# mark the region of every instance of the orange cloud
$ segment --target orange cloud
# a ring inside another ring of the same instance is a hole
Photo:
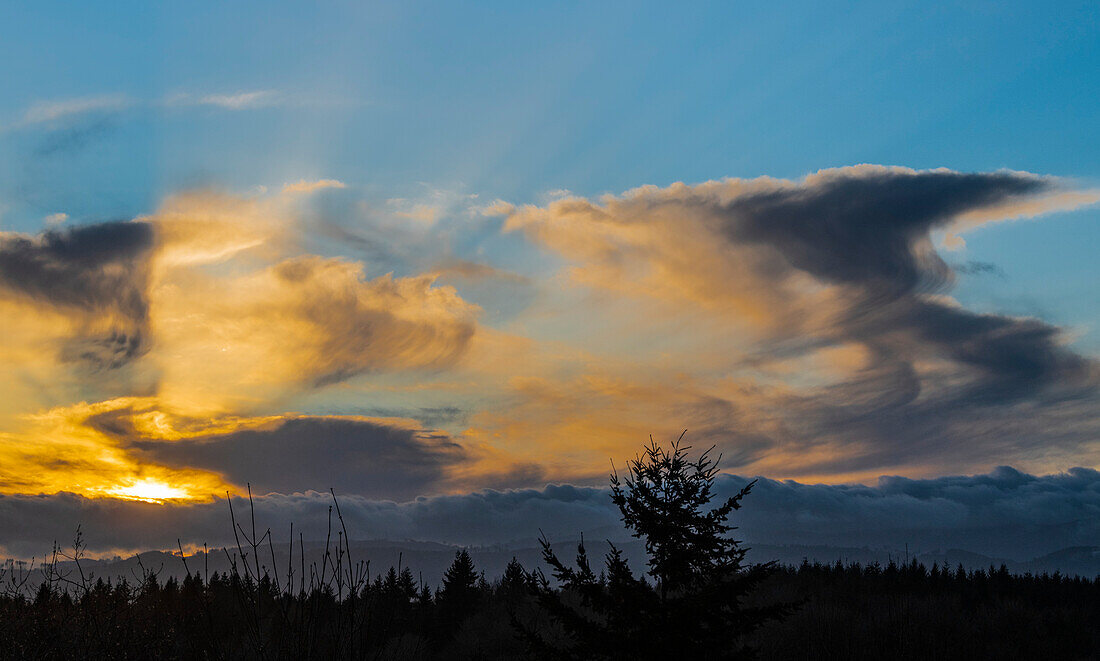
[[[163,465],[140,461],[122,447],[108,434],[86,423],[89,418],[141,403],[142,399],[125,398],[91,404],[83,403],[50,409],[37,414],[25,416],[15,431],[0,435],[0,493],[52,493],[62,491],[97,497],[117,496],[139,498],[152,493],[171,494],[166,498],[207,499],[234,487],[224,482],[215,472],[187,469],[171,469]]]
[[[134,430],[178,441],[194,434],[197,416],[208,420],[200,431],[213,434],[219,425],[240,429],[239,412],[271,411],[288,397],[367,373],[433,372],[450,368],[462,360],[476,332],[480,308],[463,300],[453,287],[436,285],[436,275],[366,277],[362,263],[301,253],[296,245],[297,213],[286,197],[241,197],[210,192],[196,192],[170,197],[159,211],[136,221],[53,230],[37,237],[15,234],[0,235],[0,310],[12,318],[1,351],[0,373],[9,378],[0,447],[0,493],[71,490],[82,494],[140,498],[190,497],[235,487],[215,472],[148,461],[100,429],[84,424],[87,419],[121,407],[138,410],[128,419]],[[100,403],[71,405],[66,403],[91,396]],[[251,426],[264,416],[246,418]]]
[[[291,389],[323,385],[372,371],[433,370],[451,366],[462,356],[475,331],[478,308],[463,301],[452,288],[434,286],[432,277],[364,279],[361,265],[336,259],[303,256],[233,278],[191,273],[179,278],[171,290],[161,289],[153,300],[154,328],[161,347],[152,357],[161,372],[161,395],[171,401],[187,401],[196,406],[215,409],[235,399],[238,406],[253,398],[262,401]]]

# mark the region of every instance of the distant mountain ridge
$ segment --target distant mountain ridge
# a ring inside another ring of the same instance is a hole
[[[954,569],[960,564],[968,570],[1005,566],[1013,573],[1076,575],[1089,578],[1100,576],[1100,546],[1078,546],[1065,548],[1021,562],[958,549],[919,552],[897,549],[816,545],[782,545],[750,544],[748,555],[749,562],[775,561],[781,564],[797,566],[803,562],[879,564],[900,563],[913,559],[929,568],[935,565]],[[443,543],[407,540],[367,540],[351,542],[352,562],[369,562],[371,576],[382,574],[392,567],[409,567],[418,581],[435,588],[460,547]],[[149,551],[134,556],[81,561],[81,568],[86,574],[114,580],[120,577],[132,582],[140,579],[144,570],[156,572],[162,580],[170,576],[181,577],[185,574],[184,563],[177,552]],[[540,550],[535,544],[521,543],[468,548],[477,568],[491,581],[500,576],[508,562],[515,556],[527,569],[543,567]],[[261,566],[269,570],[276,569],[285,582],[288,568],[298,575],[302,569],[301,548],[296,545],[290,557],[287,543],[273,546],[275,565],[273,569],[269,549],[263,548]],[[208,559],[201,551],[186,557],[187,568],[200,574],[229,571],[232,549],[211,549]],[[644,549],[638,540],[615,542],[637,573],[645,572]],[[585,534],[585,545],[590,558],[601,558],[608,550],[607,541]],[[304,545],[306,570],[311,562],[320,563],[324,550],[324,542],[309,542]],[[561,557],[572,557],[580,540],[554,541],[555,549]],[[74,570],[73,562],[63,562],[62,570]]]

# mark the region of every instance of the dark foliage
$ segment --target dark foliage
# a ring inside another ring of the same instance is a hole
[[[1004,566],[967,572],[962,568],[929,567],[913,562],[901,565],[815,564],[781,568],[761,585],[760,594],[773,598],[804,599],[803,605],[789,618],[763,626],[753,637],[763,659],[891,659],[908,660],[943,659],[1100,659],[1100,576],[1091,579],[1053,574],[1011,575]]]
[[[442,625],[449,631],[454,631],[477,607],[480,594],[479,583],[480,577],[468,552],[463,549],[456,552],[454,561],[444,574],[442,581],[442,587],[436,595],[436,604]]]
[[[307,593],[277,593],[233,574],[191,575],[183,579],[91,580],[83,584],[78,575],[47,582],[36,591],[11,591],[11,575],[4,573],[5,591],[0,597],[0,659],[528,659],[529,652],[510,624],[513,613],[550,642],[567,643],[563,630],[542,617],[535,598],[503,581],[478,589],[478,604],[454,632],[439,629],[437,605],[422,590],[411,600],[395,586],[388,571],[353,598],[319,586]],[[762,659],[1100,659],[1100,628],[1095,625],[1100,608],[1100,580],[1051,575],[1012,575],[999,569],[969,572],[914,564],[878,566],[804,564],[800,567],[778,567],[755,591],[748,603],[800,600],[804,603],[789,617],[763,625],[749,637]],[[258,601],[261,608],[259,636],[253,634],[255,618],[248,605]]]

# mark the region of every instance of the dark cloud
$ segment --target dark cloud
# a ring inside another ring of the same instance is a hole
[[[244,430],[178,441],[133,440],[129,445],[148,460],[178,468],[189,467],[219,472],[234,484],[250,483],[256,493],[336,489],[339,493],[352,493],[377,498],[409,499],[419,495],[439,492],[447,468],[467,459],[464,450],[443,433],[390,425],[383,422],[343,417],[300,417],[283,421],[269,428]],[[102,429],[125,435],[132,433],[123,418],[93,421]]]
[[[133,317],[144,317],[146,310],[144,298],[131,281],[132,264],[146,255],[153,245],[153,229],[148,223],[119,221],[84,226],[63,230],[48,230],[37,236],[9,235],[0,239],[0,282],[8,289],[53,305],[89,309],[113,308]]]
[[[145,222],[107,222],[61,230],[48,230],[34,237],[19,234],[0,236],[0,294],[48,307],[74,317],[88,329],[87,333],[73,339],[63,352],[64,357],[86,361],[97,367],[118,367],[144,352],[148,339],[148,302],[146,296],[148,261],[154,242],[154,228]]]
[[[722,211],[723,229],[732,241],[763,243],[775,249],[793,267],[826,282],[844,285],[851,291],[846,312],[834,330],[840,339],[861,341],[873,347],[881,360],[914,361],[924,349],[972,368],[979,382],[970,394],[974,401],[1003,401],[1055,383],[1079,384],[1089,376],[1089,362],[1061,346],[1060,329],[1036,320],[975,313],[924,295],[947,290],[954,273],[931,247],[930,231],[946,227],[962,214],[1007,204],[1054,190],[1054,181],[1024,173],[962,173],[943,170],[918,172],[882,168],[866,169],[855,168],[817,176],[813,184],[736,196]],[[911,334],[912,343],[904,346],[881,339],[899,331]]]
[[[1100,471],[1076,467],[1063,474],[1036,476],[1001,466],[988,474],[924,479],[881,477],[876,486],[850,485],[809,485],[788,481],[761,480],[744,510],[742,530],[746,536],[763,543],[788,543],[899,547],[906,543],[919,550],[959,548],[995,556],[1023,559],[1069,546],[1093,544],[1100,534]],[[741,478],[726,478],[726,491],[734,488]]]
[[[918,172],[880,168],[870,169],[852,168],[817,177],[813,184],[736,196],[725,208],[725,232],[736,242],[759,242],[776,248],[792,266],[826,281],[859,286],[879,295],[899,296],[922,286],[940,288],[949,271],[938,255],[919,252],[932,229],[944,227],[961,214],[1052,190],[1053,181],[1023,173],[962,173],[943,170]]]
[[[978,370],[981,379],[980,386],[971,393],[974,401],[995,403],[1033,394],[1039,389],[1049,386],[1073,387],[1088,386],[1091,392],[1095,387],[1092,362],[1064,346],[1060,329],[1036,319],[1018,318],[989,314],[976,314],[960,308],[925,300],[913,301],[899,321],[908,324],[921,340],[939,347],[939,353]]]
[[[995,557],[1024,559],[1068,547],[1094,544],[1100,536],[1100,472],[1079,467],[1062,474],[1034,476],[1003,466],[985,475],[916,479],[882,477],[876,485],[825,485],[761,479],[734,519],[738,537],[754,544],[791,544],[901,548],[907,544],[915,553],[955,547]],[[470,545],[529,542],[543,530],[553,539],[574,539],[582,531],[588,539],[628,539],[606,489],[555,484],[542,489],[486,490],[467,494],[419,498],[401,503],[351,495],[340,497],[341,509],[353,539],[423,540]],[[52,542],[69,540],[80,524],[92,552],[126,549],[173,548],[181,535],[184,543],[231,544],[233,538],[225,500],[199,504],[153,504],[107,499],[90,499],[65,493],[46,496],[0,496],[0,551],[23,557],[48,551]],[[287,530],[291,521],[307,540],[324,539],[330,500],[328,493],[307,492],[290,495],[274,494],[255,498],[257,523],[262,529]],[[725,474],[718,479],[718,496],[730,496],[749,479]],[[238,511],[247,511],[247,502],[237,500]]]

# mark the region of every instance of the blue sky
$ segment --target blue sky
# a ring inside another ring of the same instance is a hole
[[[804,3],[699,3],[673,10],[664,5],[481,3],[471,6],[412,3],[153,3],[37,3],[3,8],[4,118],[12,125],[36,102],[121,95],[149,104],[174,94],[230,94],[260,90],[278,92],[280,101],[260,112],[238,115],[149,109],[118,118],[96,143],[99,158],[71,164],[77,174],[98,172],[133,213],[156,203],[157,195],[208,178],[240,187],[336,170],[348,179],[384,186],[457,183],[496,196],[526,201],[545,189],[564,188],[583,194],[727,176],[797,176],[826,167],[867,162],[973,170],[1008,168],[1079,177],[1098,176],[1097,123],[1088,102],[1099,90],[1095,3],[989,3],[934,7],[924,3],[868,3],[841,8]],[[6,162],[20,153],[8,135]]]
[[[735,471],[832,482],[865,481],[885,472],[925,478],[1010,464],[1039,474],[1097,465],[1100,335],[1100,193],[1100,11],[1095,2],[1033,3],[614,3],[41,3],[0,5],[0,311],[12,320],[2,375],[11,385],[0,411],[0,457],[51,437],[77,465],[87,442],[107,453],[111,467],[81,468],[75,491],[87,495],[200,494],[241,485],[240,450],[264,433],[293,448],[334,425],[352,425],[387,471],[424,461],[423,493],[603,480],[605,457],[629,454],[638,440],[688,427],[725,449]],[[0,470],[0,492],[50,491],[77,478],[63,472],[29,481]],[[328,487],[306,484],[274,465],[267,474],[274,492]],[[309,451],[355,467],[354,450],[334,442]]]

